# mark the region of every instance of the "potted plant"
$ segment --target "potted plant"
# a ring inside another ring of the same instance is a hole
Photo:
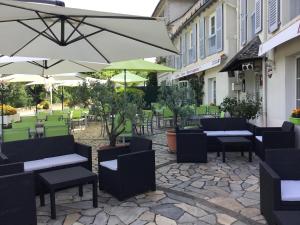
[[[174,128],[172,129],[167,130],[167,142],[169,149],[170,152],[172,153],[176,152],[176,129],[173,129],[178,127],[178,119],[179,117],[183,118],[189,116],[192,112],[193,111],[190,106],[193,103],[194,99],[193,95],[194,95],[193,91],[191,88],[187,87],[181,87],[178,85],[174,85],[168,86],[164,83],[160,86],[159,93],[159,98],[162,105],[166,107],[172,112],[173,116],[173,122]]]
[[[109,141],[109,146],[115,146],[117,141],[117,137],[122,134],[125,129],[126,119],[130,119],[133,123],[135,118],[139,112],[142,100],[136,95],[131,95],[128,97],[122,93],[117,93],[111,82],[107,82],[107,84],[101,84],[97,82],[91,85],[90,93],[91,111],[94,115],[100,117],[104,125]]]
[[[296,125],[300,125],[300,109],[298,108],[297,108],[293,110],[291,114],[291,118],[290,116],[289,121],[295,124]]]
[[[227,113],[232,117],[244,118],[248,120],[255,119],[258,117],[261,109],[261,99],[257,98],[255,98],[247,93],[246,99],[238,100],[236,98],[228,97],[224,98],[223,102],[221,103],[220,107],[223,112]]]
[[[3,105],[3,124],[7,125],[11,123],[13,123],[11,122],[17,120],[18,117],[16,117],[17,115],[17,110],[13,107],[9,105]],[[0,107],[0,111],[2,114],[2,104]]]

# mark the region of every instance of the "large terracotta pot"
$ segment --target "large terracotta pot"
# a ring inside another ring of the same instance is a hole
[[[169,152],[172,153],[176,153],[176,134],[175,130],[168,130],[166,134],[167,136],[167,144],[169,148]]]

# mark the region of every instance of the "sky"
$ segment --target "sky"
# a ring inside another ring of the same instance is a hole
[[[100,11],[111,12],[125,14],[129,14],[143,16],[151,16],[155,8],[159,1],[160,0],[64,0],[66,7],[69,7],[85,9]]]

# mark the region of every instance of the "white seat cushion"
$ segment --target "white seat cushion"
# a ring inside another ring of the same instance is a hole
[[[263,140],[262,136],[255,136],[255,137],[258,141],[262,142],[262,138]]]
[[[51,168],[51,167],[47,162],[42,159],[40,160],[36,160],[24,162],[24,171],[31,171],[40,170],[42,169]]]
[[[110,161],[106,161],[100,162],[100,165],[111,170],[117,171],[118,169],[118,165],[117,160],[108,160]]]
[[[44,169],[61,166],[84,162],[88,161],[88,159],[87,158],[77,154],[67,154],[69,155],[65,155],[47,158],[42,159],[24,162],[24,170],[27,171],[32,171]]]
[[[226,132],[225,134],[225,131],[205,131],[203,132],[207,134],[207,136],[225,136]]]
[[[282,201],[300,201],[300,180],[282,180],[281,183],[281,197]]]
[[[225,134],[228,136],[251,136],[253,135],[250,131],[246,130],[227,130],[229,131],[225,131]]]

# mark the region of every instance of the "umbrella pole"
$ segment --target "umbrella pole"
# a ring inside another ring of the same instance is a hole
[[[126,68],[124,71],[124,100],[126,100],[126,91],[127,87],[126,76]]]
[[[4,85],[2,82],[1,87],[1,106],[2,104],[1,111],[1,139],[3,143],[4,141],[4,131],[3,133],[4,129]]]
[[[50,91],[50,106],[52,112],[52,86],[51,84]]]
[[[61,98],[62,100],[61,99],[62,103],[62,111],[64,108],[64,86],[62,86],[62,94]]]

